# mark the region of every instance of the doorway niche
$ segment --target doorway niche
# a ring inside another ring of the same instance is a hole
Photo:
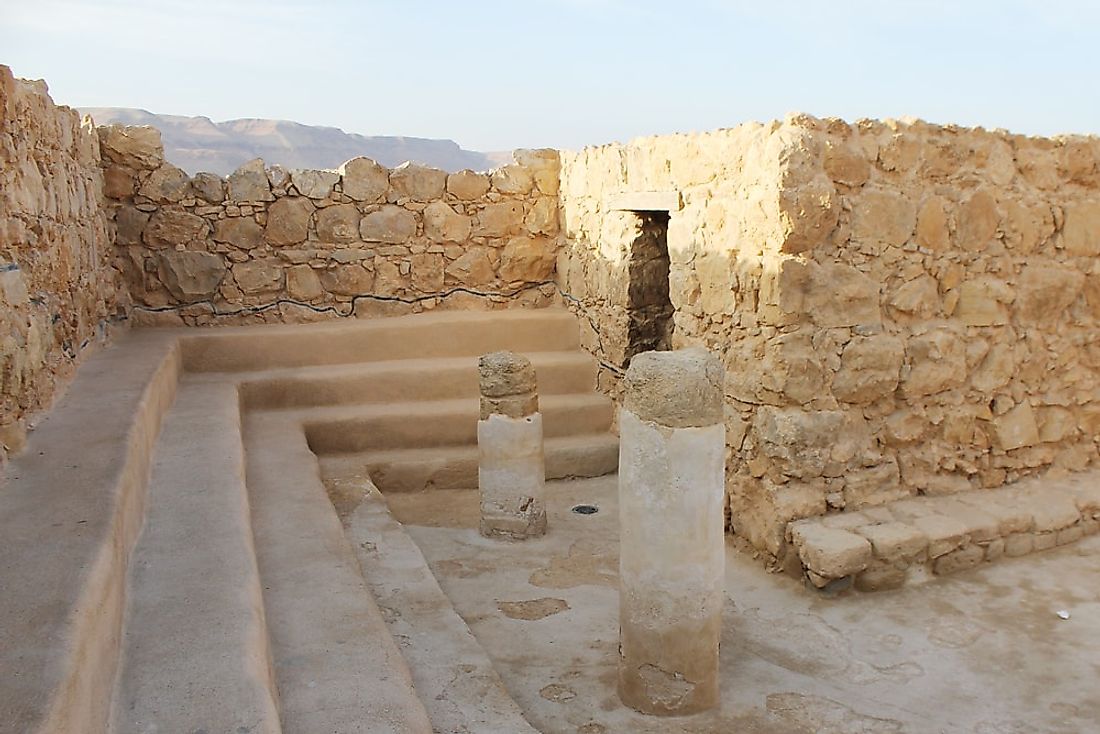
[[[635,239],[629,244],[627,264],[628,274],[627,312],[629,317],[626,356],[627,362],[635,354],[646,351],[672,349],[671,339],[674,326],[672,317],[674,312],[669,293],[669,281],[670,261],[668,249],[668,227],[671,214],[667,211],[632,211],[638,220]]]

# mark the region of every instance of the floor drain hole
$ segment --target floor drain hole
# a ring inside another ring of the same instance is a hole
[[[597,513],[599,510],[598,506],[587,504],[578,504],[571,509],[573,513],[584,515],[589,515]]]

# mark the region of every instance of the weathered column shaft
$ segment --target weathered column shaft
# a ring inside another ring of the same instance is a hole
[[[506,351],[482,356],[479,362],[481,418],[478,423],[479,479],[481,518],[480,531],[485,537],[519,539],[542,535],[547,527],[544,500],[545,462],[544,458],[542,417],[538,410],[535,373],[528,359]]]
[[[719,704],[719,651],[724,593],[724,557],[723,516],[725,443],[723,413],[723,368],[715,356],[701,349],[672,352],[647,352],[634,356],[624,379],[624,403],[620,413],[619,499],[620,507],[620,635],[619,694],[624,703],[644,713],[666,715],[692,714]]]

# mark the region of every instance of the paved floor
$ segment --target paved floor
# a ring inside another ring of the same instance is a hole
[[[1100,729],[1100,536],[1024,558],[1009,559],[924,585],[873,594],[848,593],[831,599],[814,594],[789,577],[769,574],[750,556],[730,546],[727,558],[727,602],[722,650],[723,705],[717,713],[677,719],[652,719],[622,707],[615,692],[617,629],[617,538],[616,477],[551,483],[550,530],[546,538],[520,543],[489,541],[477,535],[477,492],[461,490],[389,496],[391,510],[416,540],[444,589],[487,653],[531,723],[541,731],[592,734],[603,732],[718,732],[734,734],[872,734],[962,732],[982,734],[1080,734]],[[568,510],[582,501],[600,506],[597,514],[582,517]]]

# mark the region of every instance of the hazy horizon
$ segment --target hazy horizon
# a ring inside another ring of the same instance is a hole
[[[19,77],[46,79],[56,102],[74,107],[131,107],[162,115],[201,116],[216,121],[257,118],[336,128],[353,134],[448,139],[471,151],[498,151],[521,147],[575,148],[645,135],[731,127],[746,121],[780,118],[792,111],[849,119],[913,116],[933,122],[1008,129],[1023,134],[1100,133],[1100,95],[1095,94],[1097,71],[1093,35],[1100,22],[1100,5],[1080,0],[978,2],[852,0],[829,5],[801,0],[770,4],[709,0],[680,3],[669,13],[665,3],[616,0],[533,0],[518,6],[500,1],[459,6],[448,3],[317,2],[241,0],[228,5],[202,0],[143,3],[133,0],[42,0],[34,4],[0,6],[0,59]]]

